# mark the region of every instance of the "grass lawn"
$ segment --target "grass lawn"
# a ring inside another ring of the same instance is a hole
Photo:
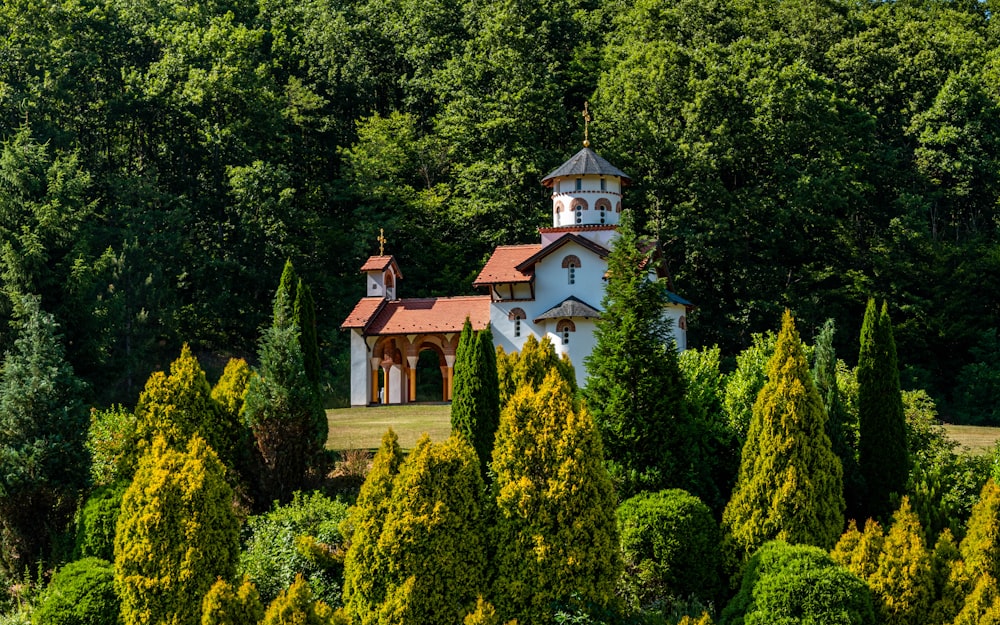
[[[401,446],[405,449],[411,449],[422,434],[426,432],[436,442],[444,441],[450,434],[450,404],[409,404],[327,410],[330,436],[326,447],[336,450],[359,449],[377,449],[387,428],[392,427],[398,435]],[[960,425],[945,425],[948,436],[973,452],[984,452],[993,448],[1000,437],[1000,428]]]
[[[442,442],[447,439],[451,431],[450,420],[450,404],[410,404],[338,409],[328,410],[329,436],[327,447],[334,450],[361,449],[377,449],[386,430],[391,426],[398,436],[400,444],[406,450],[411,449],[422,434],[427,433],[434,442]]]
[[[994,427],[971,426],[967,425],[945,425],[948,436],[973,452],[984,452],[992,449],[997,441],[1000,440],[1000,428]]]

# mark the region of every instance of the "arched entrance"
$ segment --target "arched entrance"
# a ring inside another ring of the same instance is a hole
[[[447,365],[443,352],[437,345],[425,342],[418,347],[418,360],[416,368],[416,395],[414,400],[418,402],[436,402],[443,401],[446,397],[446,390],[444,384]]]

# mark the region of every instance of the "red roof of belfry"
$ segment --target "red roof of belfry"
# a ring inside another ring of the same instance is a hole
[[[393,256],[390,255],[386,256],[370,256],[359,271],[362,273],[372,271],[384,271],[390,264],[394,266],[395,272],[401,277],[403,277]]]
[[[533,269],[526,272],[516,269],[523,261],[539,252],[542,248],[542,244],[526,244],[524,245],[498,246],[495,250],[472,285],[477,287],[490,284],[505,283],[531,282]]]
[[[464,296],[444,298],[411,298],[391,301],[387,301],[365,330],[364,334],[371,335],[415,334],[437,332],[460,332],[468,316],[474,330],[482,330],[489,326],[491,297],[487,296]]]
[[[364,328],[387,300],[381,297],[366,297],[361,299],[341,325],[341,329],[356,328]]]

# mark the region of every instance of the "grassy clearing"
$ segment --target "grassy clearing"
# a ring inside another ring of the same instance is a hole
[[[389,426],[395,430],[404,449],[411,449],[424,431],[428,433],[432,440],[439,442],[444,441],[450,434],[450,404],[411,404],[327,410],[330,436],[326,447],[334,450],[363,449],[375,450],[380,444],[382,436]],[[975,453],[989,451],[1000,439],[1000,428],[962,425],[944,425],[947,435],[964,447]]]
[[[400,444],[406,450],[411,449],[423,433],[427,433],[434,442],[441,442],[447,439],[451,432],[450,419],[450,404],[410,404],[339,409],[328,410],[329,436],[327,447],[335,450],[360,449],[377,449],[386,430],[391,426],[398,436]]]
[[[1000,428],[994,427],[971,426],[967,425],[946,425],[944,426],[949,437],[956,441],[962,446],[975,453],[988,451],[993,448],[1000,438]]]

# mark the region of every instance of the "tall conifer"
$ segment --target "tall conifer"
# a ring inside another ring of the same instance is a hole
[[[859,466],[865,483],[866,493],[863,516],[882,519],[892,511],[891,495],[902,493],[908,476],[909,464],[906,442],[906,431],[895,345],[887,305],[883,303],[881,314],[877,313],[875,301],[871,299],[868,303],[862,328],[857,373],[858,386]]]
[[[614,586],[621,569],[615,513],[615,494],[604,463],[601,439],[587,410],[575,406],[567,385],[556,372],[551,372],[537,391],[524,385],[503,410],[494,451],[494,462],[497,517],[494,533],[496,554],[494,590],[494,605],[503,620],[515,618],[522,623],[550,622],[555,601],[579,600],[587,604],[606,606],[614,602]]]
[[[80,399],[82,385],[65,359],[53,316],[42,310],[38,297],[22,297],[18,303],[17,322],[18,337],[0,368],[0,565],[16,574],[40,557],[45,558],[53,535],[63,529],[76,503],[76,496],[88,481],[87,456],[84,445],[87,432],[87,414]]]
[[[841,534],[844,522],[843,511],[842,470],[825,429],[826,412],[813,381],[791,313],[786,310],[774,354],[768,364],[768,380],[757,399],[742,456],[737,485],[723,515],[723,525],[741,558],[747,556],[768,540],[777,539],[797,544],[808,544],[830,549]]]
[[[835,324],[832,318],[825,322],[815,340],[813,375],[818,390],[826,408],[828,417],[826,430],[831,440],[832,448],[840,460],[843,468],[844,494],[849,518],[857,518],[862,508],[863,480],[857,458],[857,423],[845,405],[837,382],[837,360],[833,342],[835,331]]]
[[[595,331],[596,345],[585,361],[589,372],[585,396],[606,448],[610,470],[623,499],[645,490],[659,490],[669,487],[681,487],[697,495],[704,495],[705,480],[691,477],[705,469],[698,456],[702,437],[687,410],[674,340],[664,316],[666,293],[663,283],[649,279],[654,263],[650,244],[635,234],[629,212],[624,212],[608,261],[608,276],[602,314]]]
[[[315,306],[310,287],[300,279],[297,286],[294,308],[294,315],[300,329],[300,343],[302,350],[305,369],[308,378],[315,385],[319,385],[321,377],[321,366],[317,336]]]
[[[490,327],[474,333],[467,317],[460,339],[456,357],[451,413],[452,428],[472,444],[478,455],[484,476],[491,459],[495,434],[499,418],[499,387],[496,356]]]
[[[350,546],[345,557],[343,592],[345,611],[354,623],[361,625],[372,625],[378,621],[378,607],[385,601],[392,562],[380,542],[386,518],[390,508],[394,480],[400,470],[403,460],[403,454],[396,435],[391,428],[384,434],[380,447],[373,460],[372,467],[361,489],[356,504],[340,529]]]

